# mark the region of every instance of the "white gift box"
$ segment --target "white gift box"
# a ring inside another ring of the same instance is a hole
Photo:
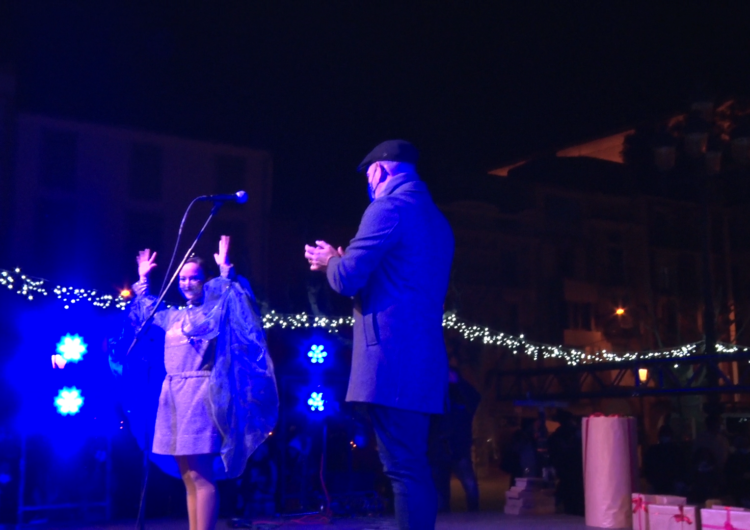
[[[666,495],[660,495],[656,494],[654,495],[650,495],[651,499],[650,504],[663,505],[683,506],[687,504],[687,498],[682,496]]]
[[[660,506],[669,505],[675,508],[686,505],[687,501],[686,497],[669,495],[661,495],[633,493],[631,497],[632,511],[632,530],[655,530],[650,521],[650,515],[653,506]]]
[[[656,504],[653,504],[648,507],[648,512],[649,530],[697,530],[699,526],[698,520],[699,512],[697,506]]]
[[[746,511],[742,508],[726,507],[719,509],[712,508],[710,509],[702,508],[700,514],[701,522],[701,528],[705,530],[750,530],[750,511]]]
[[[631,495],[632,517],[632,530],[650,530],[649,526],[648,511],[650,505],[653,504],[656,496],[638,493],[634,493]]]

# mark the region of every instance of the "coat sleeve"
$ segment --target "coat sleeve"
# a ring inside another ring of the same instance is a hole
[[[399,216],[394,203],[388,197],[374,202],[366,209],[357,233],[345,251],[344,256],[331,258],[328,264],[327,277],[332,288],[342,295],[353,296],[367,283],[372,273],[380,263],[385,252],[395,243],[399,225]]]

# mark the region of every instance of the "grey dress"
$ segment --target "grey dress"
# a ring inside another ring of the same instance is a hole
[[[163,382],[157,411],[153,445],[153,453],[172,455],[207,454],[215,453],[221,457],[224,466],[215,466],[219,476],[225,478],[239,476],[244,469],[247,459],[272,431],[278,415],[278,398],[272,362],[267,350],[261,320],[255,309],[253,294],[247,281],[239,276],[234,280],[216,278],[204,284],[204,304],[179,308],[162,306],[156,313],[153,323],[165,330],[164,362],[167,374]],[[146,286],[135,284],[137,296],[131,306],[130,319],[136,325],[145,320],[156,299],[148,294]]]

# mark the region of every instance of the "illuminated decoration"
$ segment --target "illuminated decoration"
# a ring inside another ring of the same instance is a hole
[[[63,356],[59,354],[56,354],[51,356],[52,368],[55,369],[64,369],[65,365],[67,364],[67,362],[63,357]]]
[[[79,335],[75,335],[65,334],[57,345],[57,353],[67,362],[71,362],[75,363],[81,360],[87,351],[87,345]]]
[[[64,416],[77,414],[82,406],[84,401],[79,389],[75,387],[65,387],[59,391],[54,403],[58,413]]]
[[[641,383],[645,383],[648,379],[648,369],[646,368],[639,368],[638,371],[638,378]]]
[[[497,332],[490,329],[461,321],[455,314],[445,314],[443,318],[443,327],[458,332],[465,340],[480,341],[487,345],[507,348],[516,355],[520,353],[530,356],[535,360],[544,359],[559,359],[572,366],[599,362],[615,362],[660,359],[682,359],[702,354],[704,345],[702,341],[662,350],[637,352],[614,353],[604,350],[593,353],[588,353],[579,349],[558,345],[540,344],[527,341],[523,335],[517,336]],[[104,309],[115,308],[124,310],[129,301],[122,295],[99,295],[95,290],[77,289],[69,287],[55,286],[49,281],[23,275],[19,268],[12,271],[0,269],[0,287],[5,286],[10,290],[31,300],[35,299],[36,295],[47,296],[53,292],[64,304],[65,309],[78,302],[87,302]],[[352,327],[354,322],[352,317],[331,318],[304,314],[285,315],[272,311],[262,317],[264,329],[279,328],[293,330],[309,328],[325,329],[330,333],[335,333],[344,328]],[[720,354],[750,351],[750,348],[718,343],[715,350]]]
[[[469,324],[459,320],[454,314],[445,314],[442,327],[458,331],[466,340],[473,341],[478,340],[487,345],[498,346],[507,348],[515,354],[523,353],[535,360],[542,359],[559,359],[564,361],[569,365],[574,365],[602,362],[616,362],[671,358],[684,358],[696,355],[700,352],[703,342],[698,342],[663,350],[640,352],[615,353],[604,350],[594,353],[587,353],[580,349],[568,347],[534,343],[526,340],[523,335],[517,336],[495,332],[487,328]],[[724,352],[730,353],[740,349],[731,345],[725,347]],[[721,351],[717,345],[717,351]]]
[[[120,296],[124,299],[129,299],[132,295],[132,291],[128,288],[123,288],[120,292]]]
[[[127,303],[126,299],[121,296],[116,296],[109,294],[99,294],[96,290],[68,287],[53,284],[47,280],[31,277],[21,273],[20,269],[11,270],[0,270],[0,287],[4,287],[32,301],[37,297],[46,297],[52,294],[64,304],[64,308],[68,309],[73,305],[80,302],[87,302],[104,309],[114,306],[120,309],[124,309]]]
[[[623,308],[618,308],[615,310],[615,314],[618,316],[623,316],[625,313],[625,309]]]
[[[311,411],[324,411],[324,406],[323,393],[321,392],[312,392],[307,402],[311,409]]]
[[[323,363],[328,354],[325,350],[323,345],[312,345],[310,349],[307,354],[313,364],[318,363]]]
[[[304,313],[292,315],[283,315],[273,311],[263,316],[263,328],[268,329],[279,327],[283,329],[318,328],[322,328],[326,329],[330,332],[334,332],[343,327],[352,327],[354,323],[353,317],[341,317],[337,318],[319,317],[312,317]]]

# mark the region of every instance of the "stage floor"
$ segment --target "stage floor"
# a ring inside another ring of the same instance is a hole
[[[439,514],[436,526],[437,530],[496,530],[500,527],[504,530],[585,530],[584,518],[566,515],[538,516],[511,516],[496,512],[467,513]],[[288,519],[269,518],[250,526],[244,527],[258,530],[302,528],[312,530],[334,529],[345,530],[396,530],[395,520],[391,517],[359,517],[357,518],[334,518],[330,524],[300,524]],[[74,526],[49,526],[41,524],[24,527],[38,530],[66,529],[93,530],[135,530],[134,520],[114,523]],[[187,520],[149,520],[146,524],[146,530],[183,530],[187,528]],[[231,522],[222,520],[217,526],[218,529],[232,528]]]

